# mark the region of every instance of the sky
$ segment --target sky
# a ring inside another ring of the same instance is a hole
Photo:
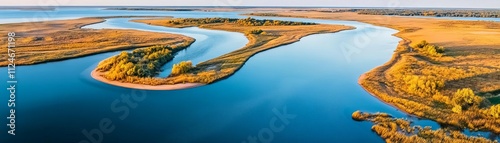
[[[1,0],[0,6],[310,6],[333,7],[431,7],[454,8],[500,8],[500,0]]]

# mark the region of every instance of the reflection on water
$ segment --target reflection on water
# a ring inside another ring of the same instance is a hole
[[[399,39],[390,35],[396,30],[379,27],[357,22],[287,18],[274,18],[276,19],[351,25],[358,29],[329,34],[321,34],[305,37],[296,43],[269,50],[255,55],[237,72],[229,78],[209,85],[191,89],[171,91],[138,91],[109,85],[93,80],[90,76],[90,71],[102,60],[119,52],[112,52],[57,62],[18,67],[18,106],[16,107],[18,131],[16,137],[1,135],[0,142],[28,143],[33,142],[76,142],[89,139],[81,132],[98,130],[100,122],[104,119],[109,120],[115,128],[112,132],[102,134],[103,142],[242,142],[254,137],[259,140],[259,134],[273,134],[272,142],[383,142],[380,138],[371,131],[371,123],[353,121],[350,116],[354,110],[373,112],[387,112],[397,117],[406,117],[407,115],[381,102],[364,91],[357,83],[359,75],[389,60]],[[127,22],[129,19],[112,19],[104,23],[89,26],[86,28],[133,28],[150,31],[176,33],[182,34],[196,38],[197,42],[177,55],[175,61],[192,60],[196,63],[229,52],[244,45],[248,42],[241,34],[228,32],[189,28],[181,29],[150,26],[143,24]],[[169,15],[179,17],[239,17],[237,13],[225,12],[214,13],[196,12],[107,11],[91,9],[60,9],[51,13],[59,13],[54,18],[114,15]],[[272,121],[286,126],[278,131],[266,132]],[[274,121],[278,115],[286,113],[296,115],[285,122],[284,120]],[[17,17],[11,15],[5,16],[6,11],[0,11],[3,21],[15,22]],[[420,121],[416,120],[417,124],[438,127],[437,123],[426,120]],[[139,94],[144,95],[144,100],[130,100],[130,95]],[[23,11],[18,13],[18,17],[23,18],[33,13]],[[0,111],[7,111],[6,106],[0,106]],[[7,73],[7,68],[0,68],[0,72]],[[0,76],[0,80],[6,81],[6,76]],[[6,124],[6,120],[0,120],[0,124]],[[162,76],[169,74],[165,72]]]
[[[153,26],[141,23],[129,22],[130,18],[121,18],[117,19],[109,19],[105,22],[84,27],[84,28],[103,29],[132,29],[155,32],[164,32],[185,35],[196,39],[195,43],[194,43],[188,48],[177,53],[174,59],[170,62],[166,64],[162,67],[163,71],[157,77],[165,77],[169,75],[171,71],[172,65],[184,61],[190,60],[195,64],[211,59],[215,58],[219,56],[230,52],[236,50],[245,46],[248,41],[244,35],[240,33],[221,31],[201,29],[196,27],[186,28],[178,29],[180,28],[170,28],[159,26]]]

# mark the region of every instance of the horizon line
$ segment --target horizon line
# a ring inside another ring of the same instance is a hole
[[[195,6],[163,6],[141,5],[135,5],[137,6],[131,5],[70,5],[52,6],[48,5],[44,6],[22,5],[8,5],[6,6],[0,6],[1,7],[203,7],[207,8],[205,7],[232,8],[284,8],[402,8],[400,9],[409,8],[436,8],[451,9],[455,8],[472,9],[499,9],[500,11],[500,8],[490,7],[427,7],[423,6],[405,7],[401,7],[379,6],[208,6],[210,5],[202,6],[203,5]]]

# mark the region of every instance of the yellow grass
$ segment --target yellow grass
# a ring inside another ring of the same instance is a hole
[[[432,143],[436,142],[445,143],[467,143],[471,142],[478,143],[497,143],[497,141],[492,141],[486,138],[482,137],[469,137],[459,131],[438,129],[433,131],[430,127],[424,127],[412,125],[412,122],[405,119],[394,118],[388,114],[382,113],[376,113],[372,114],[368,113],[364,113],[357,111],[352,114],[352,118],[357,121],[369,121],[374,123],[371,130],[383,138],[385,141],[390,143],[394,142],[398,142],[404,143],[408,142],[417,143],[423,143],[427,142]]]
[[[398,17],[371,15],[359,15],[355,13],[291,12],[279,12],[274,14],[290,17],[303,17],[325,19],[345,20],[358,21],[388,27],[401,31],[395,35],[403,39],[398,46],[391,60],[385,64],[374,69],[361,76],[359,83],[369,92],[381,100],[401,109],[405,112],[436,121],[453,127],[466,128],[473,130],[485,130],[500,133],[500,118],[491,115],[495,110],[491,103],[485,100],[479,105],[474,105],[460,112],[455,108],[451,100],[458,89],[470,88],[485,99],[492,99],[498,97],[498,92],[500,88],[500,57],[499,22],[479,21],[465,21],[424,18]],[[404,79],[405,76],[429,77],[435,79],[444,81],[445,85],[438,93],[426,96],[418,96],[410,92]],[[446,49],[442,57],[431,56],[414,47],[416,43],[425,40],[432,44],[445,47]],[[357,118],[361,114],[355,114]]]
[[[166,45],[180,43],[187,41],[193,40],[192,38],[180,35],[163,33],[146,32],[134,30],[122,30],[106,29],[102,30],[84,29],[79,28],[90,24],[103,22],[105,17],[101,18],[85,18],[69,20],[61,20],[41,22],[34,22],[7,24],[0,24],[0,33],[16,32],[16,46],[14,49],[16,52],[16,59],[15,63],[18,65],[26,65],[66,59],[84,56],[98,53],[121,50],[157,45]],[[7,39],[3,37],[0,41],[0,59],[7,59]],[[6,60],[1,60],[0,66],[6,66],[9,62]]]
[[[244,63],[252,56],[260,52],[283,45],[297,42],[301,38],[308,35],[320,33],[328,33],[339,32],[337,31],[352,29],[353,27],[338,25],[311,25],[289,26],[242,26],[232,23],[219,23],[202,25],[182,24],[176,25],[166,24],[169,19],[150,19],[146,20],[137,20],[135,21],[154,25],[178,27],[198,26],[202,28],[247,33],[246,36],[249,40],[248,44],[240,49],[213,59],[201,63],[188,73],[168,77],[165,81],[169,84],[186,83],[211,83],[221,79],[226,78],[241,68]],[[247,34],[248,30],[252,30],[254,29],[262,29],[264,32],[260,34]]]

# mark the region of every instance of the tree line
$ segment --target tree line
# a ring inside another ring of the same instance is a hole
[[[495,18],[499,18],[500,16],[500,10],[470,10],[450,9],[354,9],[349,11],[357,12],[358,14],[371,15],[387,15],[410,16],[424,16],[445,17],[474,17]]]
[[[106,73],[103,76],[103,77],[110,80],[122,81],[133,80],[127,77],[140,77],[138,78],[152,77],[156,75],[161,71],[161,67],[168,62],[174,58],[173,54],[179,50],[189,46],[189,43],[183,43],[172,46],[160,45],[137,49],[136,49],[131,52],[126,52],[124,51],[117,55],[102,61],[98,65],[96,69],[97,71]]]
[[[150,77],[154,76],[161,70],[161,66],[172,59],[173,57],[171,50],[172,48],[168,46],[153,46],[151,47],[138,49],[134,50],[130,53],[124,51],[117,55],[100,62],[97,68],[98,71],[105,72],[104,77],[110,80],[124,80],[127,76]]]
[[[249,17],[244,19],[228,18],[223,18],[217,17],[215,18],[185,18],[168,20],[167,23],[176,25],[183,24],[193,24],[200,25],[204,24],[225,23],[233,23],[237,24],[241,26],[278,26],[297,25],[314,25],[317,23],[305,22],[284,21],[278,20],[267,20],[269,19],[260,20]]]
[[[359,14],[368,15],[386,15],[407,16],[422,16],[445,17],[473,17],[496,18],[500,18],[500,10],[488,9],[478,10],[480,9],[311,9],[307,10],[291,10],[294,11],[309,11],[329,13],[351,12],[355,12]],[[275,16],[277,15],[271,14],[265,14],[264,16]],[[260,13],[255,15],[261,15]]]

